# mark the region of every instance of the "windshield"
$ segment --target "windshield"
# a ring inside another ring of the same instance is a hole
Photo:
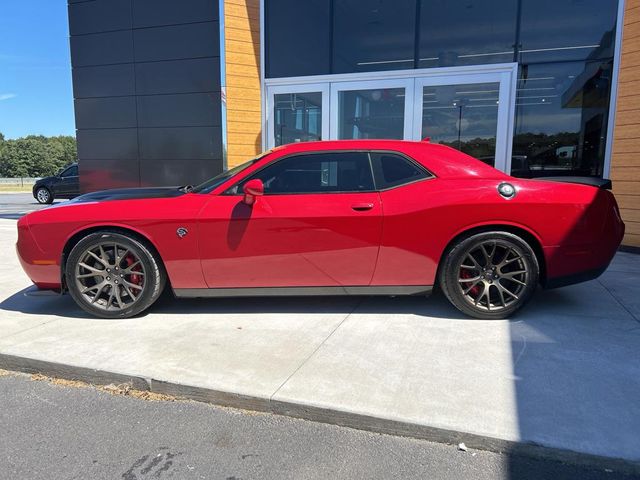
[[[216,176],[193,188],[190,192],[199,193],[209,193],[214,189],[232,177],[251,166],[270,152],[265,152],[257,157],[233,168],[223,172]]]

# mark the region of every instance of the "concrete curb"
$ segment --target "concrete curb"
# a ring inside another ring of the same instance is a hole
[[[9,355],[0,353],[0,368],[7,370],[31,374],[42,374],[50,377],[74,380],[96,385],[120,384],[129,383],[137,390],[153,392],[221,406],[269,413],[384,434],[408,437],[452,445],[463,442],[470,448],[518,456],[522,456],[602,469],[608,469],[627,474],[640,475],[640,463],[618,458],[606,457],[529,443],[509,441],[497,438],[386,419],[361,414],[243,395],[129,375],[74,366]]]

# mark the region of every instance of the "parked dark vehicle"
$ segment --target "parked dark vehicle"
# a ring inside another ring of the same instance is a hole
[[[57,198],[74,198],[80,194],[79,187],[78,164],[74,163],[64,168],[56,175],[43,178],[37,181],[33,187],[33,196],[39,203],[46,204],[50,204]]]

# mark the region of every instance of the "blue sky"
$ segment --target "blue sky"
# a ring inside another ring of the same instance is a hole
[[[62,134],[75,135],[68,31],[67,0],[3,0],[0,18],[0,131],[7,138],[15,138],[31,134],[56,135]]]

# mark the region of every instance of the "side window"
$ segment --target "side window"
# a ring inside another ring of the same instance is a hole
[[[76,166],[72,166],[63,171],[60,175],[60,177],[65,177],[78,176],[78,167]]]
[[[379,189],[385,189],[413,182],[422,179],[431,177],[429,173],[405,157],[396,154],[388,153],[372,153],[371,155],[373,168],[376,176],[376,184]]]
[[[345,152],[343,153],[326,153],[297,155],[276,161],[248,179],[258,178],[263,181],[265,195],[337,192],[349,192],[374,191],[374,185],[368,154],[359,152]]]

